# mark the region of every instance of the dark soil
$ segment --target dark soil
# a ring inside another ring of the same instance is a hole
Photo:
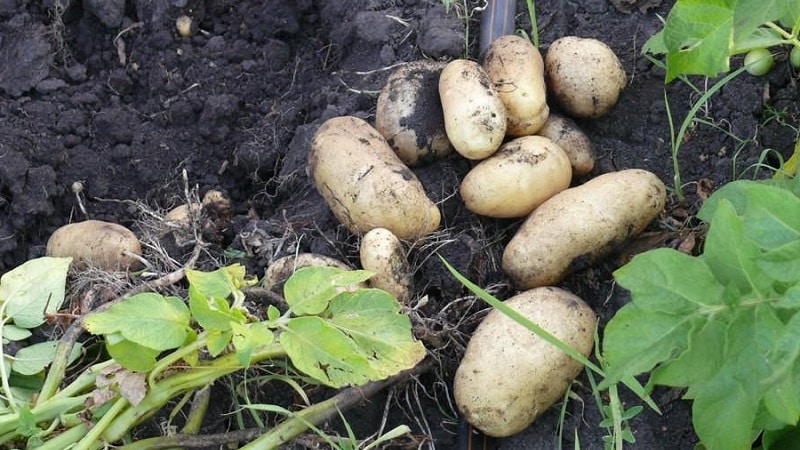
[[[116,222],[139,230],[140,204],[162,211],[183,202],[183,170],[200,193],[219,188],[231,198],[234,212],[230,226],[211,230],[209,252],[221,258],[223,248],[246,251],[244,262],[258,276],[272,259],[298,250],[324,254],[358,265],[357,239],[338,224],[312,185],[305,170],[310,138],[324,119],[347,114],[373,120],[377,93],[394,65],[426,57],[444,60],[464,56],[465,35],[469,36],[469,57],[476,58],[480,1],[457,6],[449,13],[436,0],[139,0],[102,2],[61,0],[7,0],[0,3],[0,274],[43,253],[48,236],[60,225],[89,218]],[[436,251],[472,280],[504,299],[514,293],[498,267],[499,255],[520,222],[479,218],[466,211],[455,191],[470,162],[454,157],[414,169],[431,197],[441,204],[444,232],[437,241],[412,250],[417,298],[427,296],[428,304],[419,310],[420,326],[428,326],[424,342],[441,357],[437,369],[346,415],[360,438],[376,432],[388,401],[388,425],[408,424],[425,448],[453,448],[458,419],[450,398],[450,382],[469,333],[482,317],[482,306],[442,269]],[[579,122],[594,143],[599,159],[594,174],[625,168],[648,168],[671,186],[673,175],[665,91],[677,126],[698,94],[682,81],[663,85],[663,72],[639,53],[669,11],[670,1],[540,0],[536,2],[542,49],[562,35],[600,38],[616,51],[630,79],[617,107],[600,120]],[[766,78],[739,76],[722,89],[698,115],[708,123],[690,128],[680,149],[680,170],[689,201],[683,206],[672,201],[665,216],[651,226],[648,246],[681,244],[671,228],[685,228],[707,190],[739,177],[751,177],[766,148],[788,157],[793,146],[800,109],[795,73],[781,60]],[[654,395],[663,415],[646,410],[630,423],[638,449],[691,449],[696,441],[691,428],[690,407],[679,392],[658,390]],[[585,374],[579,378],[567,406],[562,445],[572,449],[576,430],[582,448],[603,448],[601,418]],[[611,273],[624,259],[616,257],[571,277],[563,285],[587,300],[604,323],[627,299],[613,287]],[[555,449],[559,408],[552,409],[521,435],[493,443],[503,449]],[[193,37],[178,37],[173,24],[180,14],[192,16],[196,31]],[[204,431],[218,432],[235,427],[229,416],[213,416]],[[517,27],[530,30],[523,2],[518,4]],[[701,91],[712,81],[692,78]],[[221,388],[219,405],[232,404]],[[624,395],[627,405],[637,404],[635,397]],[[77,181],[84,187],[78,195],[72,191]],[[776,164],[774,153],[764,162]]]

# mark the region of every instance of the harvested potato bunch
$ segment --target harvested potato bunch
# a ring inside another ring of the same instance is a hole
[[[466,207],[474,213],[486,216],[500,218],[512,218],[526,216],[543,202],[557,193],[569,187],[572,176],[572,171],[569,159],[564,151],[549,139],[539,136],[524,136],[505,143],[494,155],[477,164],[464,178],[460,187],[460,193]]]
[[[562,191],[541,204],[524,222],[504,250],[502,264],[503,270],[520,290],[557,284],[568,274],[587,267],[617,248],[627,240],[639,234],[664,209],[666,193],[664,184],[657,176],[645,170],[631,169],[601,175],[580,186]]]
[[[551,96],[566,113],[577,118],[597,118],[609,112],[617,102],[620,94],[626,84],[626,74],[617,56],[606,44],[596,39],[567,36],[558,39],[552,43],[547,52],[544,59],[546,80]]]
[[[540,130],[548,118],[549,110],[546,100],[546,87],[544,77],[544,64],[540,53],[529,40],[516,35],[506,35],[496,38],[489,46],[484,57],[483,66],[493,84],[495,90],[505,106],[507,117],[507,135],[514,137],[531,135]]]
[[[91,266],[108,271],[126,271],[138,267],[141,262],[140,257],[142,251],[140,241],[133,232],[121,225],[113,223],[95,220],[88,220],[62,226],[51,235],[47,243],[46,252],[47,256],[60,257],[73,257],[73,266],[80,269]]]
[[[569,158],[574,177],[579,177],[589,174],[593,169],[595,165],[595,154],[590,140],[574,121],[559,114],[554,113],[550,113],[547,121],[537,134],[548,138],[561,148],[562,148]]]
[[[406,64],[391,74],[378,97],[375,118],[375,127],[384,137],[397,154],[401,161],[410,166],[439,159],[452,153],[452,147],[445,132],[442,107],[438,95],[439,78],[445,63],[426,60],[421,60]]]
[[[399,301],[404,304],[408,304],[411,296],[411,287],[412,281],[411,270],[401,241],[390,231],[384,228],[375,228],[366,233],[361,240],[360,251],[360,261],[363,269],[373,272],[373,276],[367,281],[370,287],[381,289],[388,292]]]
[[[468,159],[477,160],[486,158],[497,150],[505,137],[507,124],[505,107],[495,91],[487,74],[479,64],[473,61],[459,59],[451,61],[443,70],[439,80],[439,94],[442,105],[447,136],[457,152]]]
[[[497,310],[492,310],[473,333],[454,379],[454,395],[457,406],[468,422],[489,436],[502,437],[513,435],[525,429],[544,411],[561,398],[569,385],[584,366]],[[595,325],[595,314],[583,300],[567,291],[554,287],[542,287],[523,292],[505,301],[505,304],[585,356],[592,350]]]
[[[411,170],[401,162],[380,133],[362,119],[347,116],[328,119],[317,131],[312,141],[309,157],[309,171],[316,187],[338,220],[354,234],[363,234],[374,228],[385,227],[401,239],[412,240],[424,237],[437,229],[441,218],[438,208],[427,196],[420,182]]]

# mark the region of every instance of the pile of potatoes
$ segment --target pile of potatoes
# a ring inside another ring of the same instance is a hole
[[[459,193],[466,207],[477,215],[503,219],[526,218],[504,250],[502,268],[520,293],[505,303],[585,356],[592,350],[596,316],[583,300],[555,286],[570,274],[593,264],[642,231],[665,208],[665,185],[652,173],[637,168],[608,173],[587,180],[596,165],[591,144],[572,119],[593,119],[604,115],[614,107],[626,82],[626,75],[614,52],[599,40],[565,36],[552,43],[545,57],[527,40],[517,36],[501,36],[490,44],[481,63],[460,59],[447,63],[423,61],[408,63],[390,76],[377,101],[374,126],[353,116],[327,120],[312,139],[308,170],[319,192],[340,222],[355,234],[362,235],[361,265],[380,274],[375,280],[407,301],[411,292],[409,270],[401,241],[417,241],[436,231],[442,218],[436,204],[429,198],[410,168],[456,154],[475,163],[461,182]],[[454,380],[454,399],[468,421],[489,436],[509,436],[529,426],[540,413],[559,400],[582,366],[507,317],[493,310],[474,333]],[[551,112],[551,104],[562,114]]]

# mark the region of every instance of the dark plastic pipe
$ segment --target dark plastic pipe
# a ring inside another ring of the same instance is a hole
[[[488,0],[488,5],[481,15],[480,27],[479,44],[480,55],[482,56],[492,41],[500,36],[514,34],[515,28],[515,22],[516,0]]]

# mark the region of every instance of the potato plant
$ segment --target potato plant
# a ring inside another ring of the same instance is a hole
[[[211,272],[184,270],[188,286],[188,299],[145,291],[112,301],[75,321],[60,342],[47,342],[45,350],[32,345],[4,355],[5,363],[0,368],[2,399],[0,406],[0,443],[6,446],[25,446],[46,449],[98,449],[125,440],[134,428],[176,399],[194,393],[199,400],[186,421],[199,426],[207,404],[202,390],[222,377],[263,363],[287,358],[305,381],[336,388],[364,385],[374,380],[382,380],[414,366],[425,356],[424,346],[412,337],[409,317],[400,313],[401,305],[389,293],[376,289],[340,290],[368,279],[369,271],[347,271],[331,267],[308,267],[297,271],[284,283],[285,312],[271,305],[264,318],[255,318],[245,307],[245,289],[256,281],[247,278],[243,267],[234,264]],[[48,257],[32,260],[5,274],[0,281],[0,307],[3,344],[25,341],[26,330],[42,324],[62,303],[69,259]],[[297,412],[282,410],[290,416],[284,423],[253,435],[245,448],[274,448],[346,405],[339,395]],[[66,367],[75,360],[73,336],[83,328],[103,340],[106,358],[89,363],[78,363],[75,371]],[[166,435],[127,445],[129,449],[161,448],[164,444],[181,447],[181,440]]]

